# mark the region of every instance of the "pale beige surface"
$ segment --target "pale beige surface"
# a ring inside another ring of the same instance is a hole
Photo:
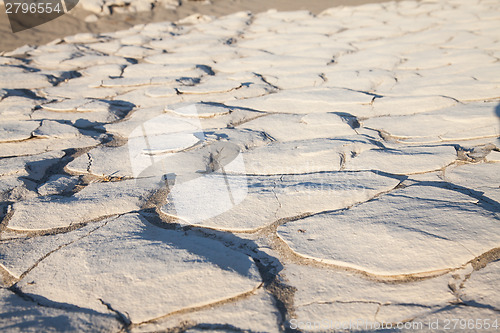
[[[4,7],[0,6],[0,51],[10,51],[25,44],[36,45],[41,45],[66,36],[85,32],[98,33],[122,30],[138,24],[166,21],[176,21],[195,13],[217,16],[221,16],[241,11],[249,11],[257,13],[273,9],[283,11],[302,10],[306,9],[315,14],[334,6],[354,6],[366,3],[384,2],[384,0],[314,0],[310,1],[298,0],[213,0],[211,5],[198,1],[184,1],[176,10],[169,10],[158,6],[150,12],[123,14],[117,14],[99,17],[95,23],[88,23],[83,20],[92,13],[82,9],[80,4],[71,11],[71,15],[64,15],[55,20],[29,30],[16,33],[12,33]]]
[[[315,16],[306,11],[270,11],[254,15],[242,12],[214,19],[196,15],[191,26],[157,22],[113,33],[73,35],[56,43],[24,48],[0,56],[0,332],[267,332],[374,332],[375,324],[408,323],[411,327],[397,332],[443,332],[446,320],[460,319],[459,328],[449,332],[483,332],[488,321],[491,329],[500,311],[499,279],[500,259],[500,35],[500,2],[496,0],[428,0],[391,2],[350,7],[334,7]],[[351,321],[366,328],[334,329]]]

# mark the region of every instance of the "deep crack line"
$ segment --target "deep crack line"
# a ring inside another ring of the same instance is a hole
[[[140,214],[147,220],[158,227],[166,229],[184,230],[186,232],[192,232],[198,236],[218,240],[229,248],[247,255],[252,258],[256,265],[263,281],[259,288],[263,287],[272,295],[281,318],[278,324],[282,332],[288,332],[287,327],[284,320],[294,313],[293,302],[293,297],[287,296],[290,292],[295,293],[294,288],[283,283],[278,275],[280,270],[280,259],[269,255],[259,249],[259,245],[250,240],[245,240],[230,232],[194,226],[187,226],[183,227],[175,223],[171,223],[163,220],[164,216],[156,209],[149,208],[147,214]],[[169,317],[174,314],[169,314],[154,320],[154,322],[165,317]],[[267,263],[267,265],[263,263],[264,259]],[[192,310],[197,312],[197,309]]]
[[[470,263],[479,262],[483,257],[488,256],[489,253],[494,252],[496,253],[500,248],[496,248],[485,253],[457,267],[450,267],[428,271],[387,275],[388,274],[378,274],[361,268],[355,267],[351,264],[338,261],[334,263],[330,261],[303,255],[293,250],[287,242],[276,233],[275,238],[278,242],[274,244],[274,246],[280,248],[282,253],[288,253],[286,257],[297,264],[323,268],[337,269],[336,270],[352,272],[378,282],[399,283],[405,283],[430,279],[438,277],[457,270],[465,268]]]
[[[131,323],[130,328],[137,327],[147,324],[155,323],[167,318],[171,317],[175,315],[185,314],[199,311],[231,303],[254,295],[257,290],[263,287],[264,283],[260,283],[258,286],[251,290],[237,295],[216,301],[201,305],[183,308],[178,310],[173,311],[161,316],[151,319],[137,323]]]
[[[116,314],[116,316],[119,322],[123,325],[123,329],[128,329],[131,325],[132,323],[127,313],[127,315],[126,315],[117,310],[113,308],[111,304],[104,301],[103,299],[99,298],[98,300],[110,311]]]
[[[68,246],[89,236],[96,231],[105,226],[110,222],[111,222],[117,219],[121,216],[126,214],[121,214],[117,216],[116,215],[113,219],[109,219],[104,223],[94,228],[84,235],[76,239],[66,243],[59,246],[55,249],[47,253],[37,260],[31,267],[21,274],[19,278],[17,278],[13,281],[10,281],[16,283],[20,281],[34,269],[44,260],[53,254],[62,249]],[[4,266],[0,264],[0,268]],[[84,226],[88,225],[86,223]]]

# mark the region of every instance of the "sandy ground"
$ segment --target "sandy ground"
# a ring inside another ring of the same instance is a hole
[[[220,16],[226,15],[240,11],[250,11],[254,13],[263,12],[273,8],[282,11],[302,10],[306,9],[315,14],[334,6],[354,6],[366,3],[384,2],[380,0],[315,0],[311,1],[293,0],[275,0],[271,1],[263,0],[213,0],[211,5],[196,1],[185,1],[176,10],[169,10],[159,6],[150,12],[145,12],[129,14],[117,14],[99,17],[98,21],[93,23],[87,23],[84,19],[93,13],[83,10],[80,5],[71,11],[71,15],[64,15],[52,21],[32,29],[16,33],[12,33],[10,25],[4,7],[0,5],[0,33],[2,37],[0,41],[0,52],[9,51],[26,44],[35,45],[42,45],[55,39],[75,34],[88,32],[97,33],[116,31],[126,29],[137,24],[166,21],[175,21],[195,13],[199,13],[207,15]]]

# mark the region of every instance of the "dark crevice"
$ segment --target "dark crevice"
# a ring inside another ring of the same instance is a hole
[[[360,128],[360,123],[357,117],[349,113],[343,112],[332,112],[332,113],[337,115],[354,130]]]
[[[123,329],[128,329],[131,325],[132,323],[128,315],[126,315],[117,310],[112,307],[112,305],[104,301],[103,299],[99,298],[99,300],[107,309],[116,314],[117,320],[123,325]]]
[[[298,330],[294,330],[290,328],[289,321],[295,316],[294,307],[294,294],[298,290],[294,287],[286,284],[282,282],[277,274],[277,269],[271,263],[265,264],[259,259],[253,258],[256,264],[262,277],[264,284],[264,288],[273,296],[277,310],[279,311],[280,317],[280,321],[278,324],[281,332],[301,332]]]
[[[80,313],[90,315],[104,317],[109,317],[110,315],[105,314],[101,313],[89,308],[83,308],[69,303],[59,302],[53,301],[40,295],[36,295],[23,292],[16,284],[6,289],[7,289],[22,299],[29,302],[33,303],[38,306],[49,308],[58,309],[70,312]]]

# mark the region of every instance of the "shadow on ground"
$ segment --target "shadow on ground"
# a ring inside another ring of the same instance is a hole
[[[495,111],[495,113],[498,118],[499,118],[499,123],[500,121],[500,103],[496,106]],[[498,133],[499,135],[497,139],[500,143],[500,132]]]

